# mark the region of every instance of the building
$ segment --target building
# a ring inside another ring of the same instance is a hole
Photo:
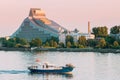
[[[29,41],[30,41],[35,38],[40,38],[44,43],[48,38],[49,40],[52,36],[55,37],[59,37],[59,34],[65,30],[67,30],[52,20],[48,19],[46,16],[44,11],[38,8],[31,8],[30,11],[29,16],[26,18],[25,19],[19,28],[16,32],[12,34],[11,38],[14,38],[15,37],[27,39]]]
[[[83,36],[87,39],[86,40],[90,39],[94,39],[96,37],[92,34],[84,33],[77,33],[71,32],[70,34],[73,38],[75,42],[77,42],[79,38],[79,37]]]
[[[86,40],[90,39],[94,39],[95,37],[95,35],[93,34],[91,34],[90,27],[90,22],[88,22],[88,33],[79,33],[79,32],[76,28],[74,31],[70,31],[67,33],[62,33],[59,37],[60,42],[63,42],[65,45],[65,40],[67,35],[69,35],[73,37],[75,43],[76,42],[77,42],[79,38],[79,37],[83,36],[87,39]]]
[[[76,33],[75,31],[72,31],[70,34],[73,38],[75,42],[77,42],[79,38],[79,37],[83,36],[87,39],[86,40],[90,39],[94,39],[95,37],[95,35],[91,34],[90,26],[90,22],[88,20],[88,33],[78,33],[80,32]]]

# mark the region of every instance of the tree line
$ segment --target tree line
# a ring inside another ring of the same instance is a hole
[[[14,37],[16,38],[11,38],[7,40],[4,38],[0,38],[0,40],[2,47],[7,47],[20,48],[24,48],[37,47],[55,47],[55,49],[58,45],[58,41],[59,42],[58,38],[54,37],[50,37],[52,38],[48,40],[45,41],[47,42],[41,42],[43,41],[39,38],[36,38],[30,41],[25,40],[27,39],[20,38]]]
[[[30,42],[25,39],[21,38],[11,38],[7,40],[5,38],[1,38],[0,41],[3,47],[13,47],[17,48],[22,47],[20,48],[33,47],[42,47],[47,48],[45,47],[49,48],[47,47],[60,48],[112,48],[119,49],[120,47],[120,41],[119,37],[117,40],[115,37],[109,35],[108,32],[108,28],[106,26],[102,26],[100,27],[96,27],[92,28],[92,34],[96,35],[95,36],[95,39],[89,39],[87,40],[85,36],[80,36],[77,41],[74,41],[74,38],[72,36],[68,35],[66,37],[65,44],[62,42],[59,43],[59,39],[55,37],[50,37],[52,38],[45,41],[46,42],[41,42],[43,41],[39,38],[36,38],[30,41]],[[110,29],[110,34],[119,34],[120,32],[120,26],[115,26]]]

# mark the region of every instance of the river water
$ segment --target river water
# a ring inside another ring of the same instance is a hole
[[[28,52],[10,51],[0,51],[0,80],[119,80],[120,78],[120,54],[108,53],[103,53],[85,52]],[[56,65],[60,65],[61,66],[66,64],[69,63],[73,64],[75,67],[73,71],[72,70],[72,74],[68,75],[62,74],[30,74],[28,70],[27,69],[28,66],[34,63],[36,59],[40,59],[41,62],[48,62]]]

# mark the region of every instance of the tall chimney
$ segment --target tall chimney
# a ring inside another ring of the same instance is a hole
[[[90,21],[88,21],[88,34],[91,34],[90,27]]]

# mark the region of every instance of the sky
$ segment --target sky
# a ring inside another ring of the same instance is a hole
[[[116,25],[120,25],[120,0],[0,0],[0,35],[1,37],[5,36],[9,36],[11,35],[18,29],[25,18],[28,17],[29,12],[30,8],[40,8],[44,11],[45,11],[47,18],[51,19],[55,21],[61,25],[62,26],[69,30],[74,30],[76,27],[80,32],[87,33],[88,30],[87,29],[88,21],[90,21],[91,25],[91,29],[94,27],[105,26],[109,27],[107,28],[109,29],[114,26]]]

